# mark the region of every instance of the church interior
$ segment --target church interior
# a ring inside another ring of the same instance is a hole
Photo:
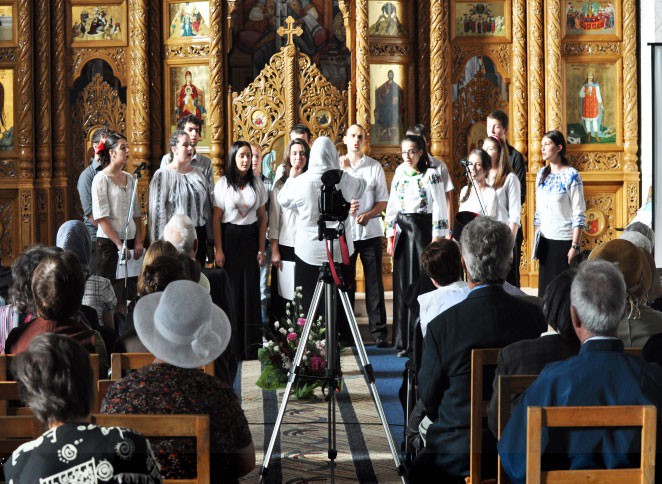
[[[381,164],[389,187],[402,160],[401,143],[409,127],[420,123],[427,128],[429,154],[445,164],[455,189],[450,196],[452,214],[458,213],[461,188],[467,185],[466,158],[489,137],[487,116],[496,109],[508,115],[507,142],[524,156],[526,173],[521,215],[520,285],[529,294],[538,294],[539,262],[534,259],[536,174],[545,166],[543,136],[554,129],[565,135],[567,160],[581,175],[586,207],[579,252],[588,252],[617,238],[634,219],[654,226],[656,183],[654,129],[662,126],[655,113],[649,43],[662,39],[661,0],[307,0],[0,0],[0,265],[7,267],[34,244],[55,245],[57,231],[67,220],[85,220],[76,182],[95,156],[93,137],[103,127],[125,135],[129,152],[128,173],[144,168],[136,186],[144,235],[147,231],[151,180],[170,148],[168,142],[180,119],[192,114],[204,122],[194,151],[210,159],[215,181],[225,174],[234,141],[243,140],[260,146],[263,175],[275,177],[295,126],[304,125],[314,139],[330,137],[340,155],[348,153],[343,138],[350,127],[359,124],[366,131],[363,152]],[[342,433],[337,444],[343,454],[368,454],[367,464],[339,458],[336,481],[402,482],[380,422],[362,377],[362,358],[342,352],[345,386],[339,391]],[[326,433],[324,397],[317,396],[318,410],[296,399],[277,448],[285,460],[286,449],[310,446],[313,451],[287,456],[295,470],[277,462],[270,482],[307,482],[327,480],[326,441],[319,443],[312,431]],[[406,385],[415,377],[392,348],[368,352],[379,377],[375,390],[381,393],[397,446],[402,445],[403,466],[411,464],[403,415],[413,406]],[[234,388],[247,415],[257,455],[257,467],[239,482],[256,482],[278,411],[279,396],[254,386],[264,368],[242,362]],[[393,291],[393,262],[383,238],[381,276],[385,292]],[[371,344],[363,304],[356,312],[366,344]],[[480,482],[480,461],[471,464],[471,481]],[[357,294],[365,291],[361,264],[356,275]],[[496,355],[486,351],[484,365],[496,365]],[[352,418],[366,424],[359,430],[348,423]],[[662,60],[656,67],[662,80]]]

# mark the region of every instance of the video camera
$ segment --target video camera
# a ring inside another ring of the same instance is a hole
[[[349,214],[350,207],[350,203],[345,200],[341,191],[336,188],[342,177],[343,171],[339,169],[326,171],[321,178],[322,184],[318,205],[320,213],[320,219],[323,221],[337,221],[341,222],[345,221]]]

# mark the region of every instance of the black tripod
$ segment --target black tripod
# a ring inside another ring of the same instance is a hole
[[[336,290],[340,297],[348,321],[359,359],[359,364],[385,432],[396,468],[398,474],[405,484],[404,469],[387,421],[376,386],[373,369],[368,360],[355,317],[346,291],[334,281],[332,271],[335,272],[335,267],[331,267],[329,263],[324,263],[321,268],[318,280],[297,350],[291,366],[288,380],[283,399],[276,420],[260,473],[259,483],[264,482],[282,422],[293,386],[299,375],[301,362],[323,291],[325,300],[326,346],[326,374],[325,379],[328,392],[328,458],[330,462],[330,482],[335,482],[335,460],[337,456],[336,441],[336,402],[335,389],[339,387],[341,376],[339,366],[336,324]],[[325,229],[324,240],[331,241],[339,235],[335,229]],[[332,251],[329,260],[333,261]]]

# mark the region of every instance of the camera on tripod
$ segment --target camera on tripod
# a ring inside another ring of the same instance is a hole
[[[350,203],[345,200],[341,191],[335,187],[340,181],[344,171],[338,169],[326,171],[321,178],[322,184],[318,205],[322,221],[338,221],[343,222],[348,217],[350,208]]]

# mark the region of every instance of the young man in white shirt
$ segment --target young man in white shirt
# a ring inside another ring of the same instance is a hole
[[[365,130],[357,123],[348,128],[343,140],[347,148],[347,155],[340,158],[341,168],[353,176],[363,178],[366,182],[366,189],[359,200],[351,199],[350,218],[350,229],[355,251],[351,258],[351,274],[354,281],[356,272],[356,262],[359,254],[364,270],[366,300],[366,308],[368,313],[370,332],[377,346],[383,348],[388,346],[387,339],[386,314],[382,276],[382,243],[383,231],[380,219],[382,213],[386,208],[389,196],[384,170],[379,162],[363,154],[362,149],[365,142]],[[354,306],[355,286],[351,283],[349,294]]]
[[[213,205],[211,199],[211,194],[214,188],[214,176],[212,164],[210,158],[198,152],[195,148],[201,137],[202,120],[194,115],[187,115],[180,119],[177,125],[177,129],[185,131],[189,136],[194,152],[190,165],[201,170],[208,182],[210,194],[208,209],[209,212],[208,221],[205,227],[196,227],[198,243],[196,258],[200,263],[203,269],[207,258],[208,246],[211,248],[211,254],[213,254],[213,232],[211,220],[211,214]],[[171,155],[169,151],[162,158],[160,167],[163,168],[171,163]]]

